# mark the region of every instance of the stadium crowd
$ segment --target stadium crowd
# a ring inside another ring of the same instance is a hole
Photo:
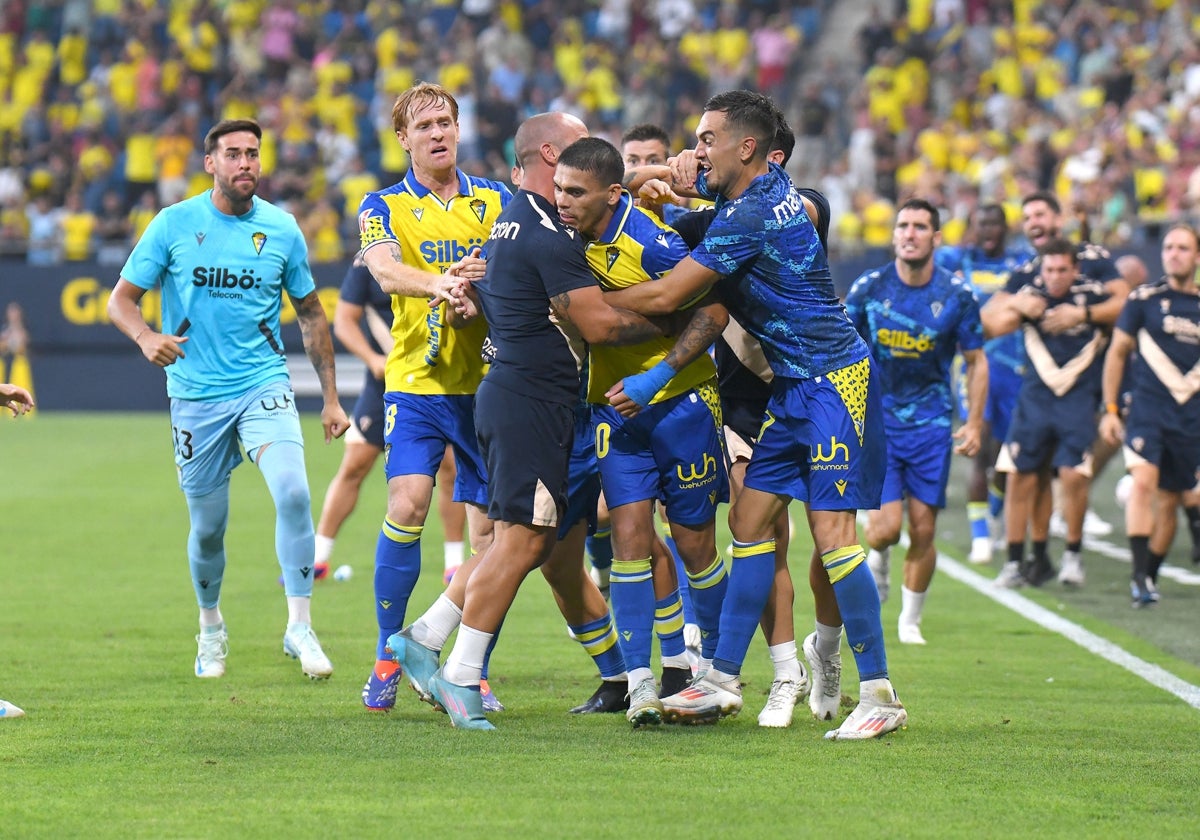
[[[829,196],[835,254],[889,246],[896,203],[921,194],[944,212],[946,244],[960,241],[973,206],[1001,202],[1015,230],[1021,195],[1053,188],[1076,226],[1087,224],[1090,239],[1112,246],[1150,241],[1165,222],[1193,217],[1200,194],[1200,49],[1189,3],[1143,0],[1100,4],[1090,0],[904,0],[870,9],[858,34],[860,61],[815,58],[824,25],[838,9],[824,0],[660,0],[640,5],[623,0],[415,0],[401,4],[369,0],[9,0],[0,12],[0,256],[24,257],[32,264],[91,259],[118,265],[158,209],[209,186],[197,149],[206,129],[219,119],[254,116],[265,125],[263,194],[298,216],[316,262],[346,259],[355,251],[354,216],[362,194],[399,178],[408,162],[390,136],[389,107],[397,94],[421,78],[444,84],[460,101],[464,171],[507,181],[517,123],[535,112],[560,109],[582,117],[596,135],[616,141],[627,126],[650,121],[668,128],[677,150],[690,144],[698,107],[713,92],[746,86],[768,92],[783,107],[799,138],[791,174]]]

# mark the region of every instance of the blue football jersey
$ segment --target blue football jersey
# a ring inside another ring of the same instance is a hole
[[[925,425],[950,427],[954,405],[951,367],[957,351],[981,349],[984,345],[979,303],[969,283],[946,270],[935,267],[930,281],[921,287],[908,286],[900,279],[894,262],[858,277],[846,297],[846,309],[856,328],[870,346],[882,379],[886,426],[893,430]]]
[[[962,276],[974,289],[981,307],[995,293],[1005,289],[1012,274],[1028,263],[1035,255],[1032,250],[1025,248],[1009,248],[997,256],[989,256],[976,247],[950,246],[937,249],[935,253],[935,263],[955,274]],[[1019,375],[1023,373],[1025,358],[1022,338],[1017,332],[988,340],[985,345],[990,372],[1000,368]]]
[[[716,287],[734,318],[759,341],[775,375],[796,379],[810,379],[850,365],[867,357],[870,351],[852,325],[836,293],[823,246],[796,190],[782,168],[770,163],[770,171],[754,180],[735,201],[717,197],[715,216],[700,244],[691,252],[692,259],[722,276]],[[705,189],[702,177],[697,188]]]

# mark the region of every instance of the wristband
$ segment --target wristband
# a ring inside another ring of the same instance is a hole
[[[628,397],[643,408],[649,405],[654,396],[675,376],[675,370],[664,360],[648,371],[624,378],[623,390]]]
[[[133,339],[136,345],[139,340],[146,332],[151,331],[151,327],[147,326],[136,335]]]
[[[1091,309],[1089,305],[1084,305],[1085,316],[1084,320],[1087,325],[1093,325]]]
[[[1119,408],[1118,403],[1110,402],[1105,404],[1105,409],[1106,413],[1114,416],[1119,415]]]

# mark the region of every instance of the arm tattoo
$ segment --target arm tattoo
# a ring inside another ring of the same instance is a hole
[[[306,353],[317,375],[324,396],[336,395],[335,367],[333,347],[327,318],[317,292],[316,290],[294,303]]]
[[[404,264],[403,254],[398,244],[394,242],[388,242],[386,244],[389,254],[395,263]]]
[[[714,319],[707,306],[696,311],[679,336],[673,348],[664,359],[674,370],[678,371],[697,358],[708,349],[718,336],[723,332],[724,326]]]
[[[556,316],[563,319],[567,318],[567,312],[570,305],[569,292],[553,296],[550,300],[550,305]]]

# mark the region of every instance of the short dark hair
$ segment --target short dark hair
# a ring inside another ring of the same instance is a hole
[[[783,154],[782,166],[786,166],[794,150],[796,139],[794,133],[786,121],[781,114],[781,119],[776,131],[775,136],[769,151],[781,151]]]
[[[670,136],[664,128],[652,123],[639,123],[629,128],[622,136],[620,141],[622,146],[629,142],[660,141],[669,154],[671,146]]]
[[[575,141],[560,152],[557,165],[566,166],[593,175],[604,185],[621,184],[625,175],[625,165],[620,152],[608,141],[598,137],[585,137]]]
[[[219,122],[211,128],[205,136],[204,145],[204,151],[207,156],[214,153],[217,147],[219,139],[227,134],[244,131],[252,132],[261,142],[262,134],[262,129],[256,121],[248,119],[227,119]]]
[[[771,149],[778,130],[781,124],[786,125],[786,120],[780,110],[771,99],[763,94],[746,90],[734,90],[714,95],[704,105],[704,112],[721,112],[725,114],[727,123],[747,132],[757,140],[756,156],[765,158]]]
[[[978,206],[975,211],[975,215],[976,219],[986,214],[999,215],[1007,226],[1007,215],[1002,205],[995,203],[987,203]]]
[[[1061,214],[1061,206],[1056,196],[1051,192],[1047,190],[1040,190],[1024,197],[1022,201],[1022,209],[1030,203],[1041,202],[1046,203],[1055,214]]]
[[[1078,260],[1078,247],[1067,239],[1062,237],[1057,237],[1049,240],[1039,249],[1039,255],[1043,257],[1054,255],[1066,255],[1070,257],[1073,264],[1077,264]]]
[[[936,232],[940,230],[940,214],[938,209],[930,202],[921,198],[910,198],[903,203],[897,210],[897,215],[902,211],[908,209],[926,211],[930,217],[932,229]]]

